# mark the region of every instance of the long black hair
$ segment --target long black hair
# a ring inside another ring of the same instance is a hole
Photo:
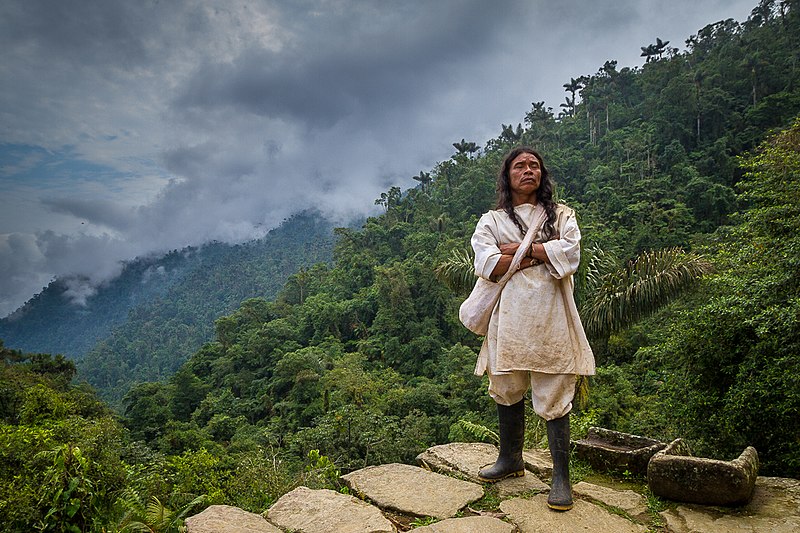
[[[539,162],[541,170],[541,178],[539,187],[536,193],[537,200],[543,207],[547,215],[543,234],[546,241],[555,236],[556,205],[553,199],[553,183],[545,166],[542,157],[532,148],[525,146],[520,146],[511,150],[505,157],[497,178],[496,190],[497,194],[497,209],[505,211],[514,223],[524,234],[525,232],[514,211],[509,173],[512,162],[521,154],[526,153],[534,155]]]

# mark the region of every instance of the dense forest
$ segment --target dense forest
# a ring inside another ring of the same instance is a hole
[[[213,320],[235,310],[243,300],[256,296],[272,299],[280,290],[289,274],[318,262],[331,261],[334,226],[317,212],[302,212],[289,218],[262,238],[236,245],[217,242],[172,251],[162,256],[140,258],[124,263],[120,276],[87,291],[87,297],[78,304],[69,295],[75,293],[74,284],[87,284],[89,279],[59,278],[10,316],[0,320],[0,336],[8,347],[36,353],[60,353],[78,363],[78,378],[93,384],[103,398],[116,406],[133,383],[157,380],[170,375],[202,345],[213,337]]]
[[[610,59],[596,73],[565,82],[566,100],[557,113],[536,101],[519,125],[504,125],[484,146],[462,139],[451,158],[413,177],[420,184],[406,192],[394,186],[375,201],[384,211],[357,229],[337,228],[333,263],[320,263],[293,273],[275,299],[253,298],[214,322],[214,337],[165,380],[137,384],[125,394],[119,416],[97,400],[88,386],[70,384],[76,367],[63,358],[2,348],[0,388],[0,520],[12,530],[74,531],[127,530],[175,531],[183,517],[215,502],[260,512],[297,484],[340,489],[339,473],[371,464],[409,461],[430,444],[486,437],[496,420],[485,382],[471,374],[480,340],[458,324],[457,309],[464,296],[464,265],[469,265],[468,242],[478,216],[494,206],[494,176],[505,151],[520,143],[539,148],[557,184],[559,199],[577,211],[584,238],[576,295],[600,368],[589,384],[589,397],[572,411],[573,438],[592,424],[667,440],[683,436],[698,454],[730,460],[747,444],[757,447],[765,475],[800,477],[800,386],[800,215],[800,2],[762,0],[745,23],[728,20],[710,24],[688,39],[685,52],[660,41],[642,48],[644,65],[621,69]],[[531,447],[542,443],[544,427],[529,410],[526,440]]]

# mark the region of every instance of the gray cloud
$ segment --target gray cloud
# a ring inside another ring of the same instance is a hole
[[[59,197],[61,198],[42,199],[42,204],[50,209],[55,213],[67,214],[114,230],[123,231],[136,224],[135,211],[130,208],[120,206],[110,203],[93,200]]]
[[[121,64],[124,68],[148,62],[148,54],[143,39],[147,27],[158,20],[148,20],[133,3],[92,2],[71,1],[67,0],[56,2],[30,0],[25,2],[5,2],[2,9],[3,18],[14,22],[5,25],[2,40],[6,50],[20,51],[27,48],[33,53],[43,52],[50,56],[54,55],[61,61],[84,64]],[[48,57],[37,56],[40,60]]]
[[[479,62],[492,49],[505,24],[520,14],[520,3],[508,3],[503,10],[479,1],[462,4],[424,2],[399,12],[377,10],[368,3],[354,4],[341,11],[341,4],[324,4],[327,10],[320,12],[319,6],[309,6],[309,10],[283,17],[279,23],[286,26],[291,36],[285,47],[275,50],[254,47],[246,50],[234,61],[202,65],[196,72],[176,102],[179,107],[208,109],[229,106],[265,116],[299,121],[311,127],[328,128],[346,116],[380,114],[389,107],[407,108],[425,95],[442,88],[459,70],[470,72],[469,64]]]
[[[18,149],[12,161],[0,161],[0,221],[19,221],[0,229],[0,317],[12,311],[55,276],[72,276],[76,302],[89,295],[94,285],[118,274],[122,260],[215,239],[234,242],[257,237],[295,211],[315,206],[339,221],[374,210],[373,200],[391,185],[414,186],[410,177],[453,154],[451,143],[464,138],[481,143],[498,134],[501,123],[519,123],[532,102],[544,100],[557,110],[568,78],[595,72],[608,59],[620,60],[620,67],[641,64],[638,48],[660,37],[677,46],[705,24],[727,17],[745,18],[755,0],[655,1],[626,0],[609,4],[580,0],[555,2],[458,0],[391,2],[376,1],[182,0],[155,2],[28,1],[0,3],[0,144],[33,147],[28,158]],[[55,157],[90,163],[111,171],[90,173],[77,164],[62,164],[55,175],[48,166]]]
[[[121,240],[105,236],[68,236],[46,231],[36,235],[16,233],[0,236],[0,285],[0,305],[10,313],[34,293],[52,281],[53,271],[70,280],[70,296],[75,303],[85,303],[85,298],[92,294],[91,287],[116,276],[121,272],[120,258],[125,257],[132,249]]]

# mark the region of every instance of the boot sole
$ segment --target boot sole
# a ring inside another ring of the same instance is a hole
[[[567,511],[573,508],[574,504],[561,505],[555,504],[550,504],[548,501],[548,507],[553,510],[560,511]]]
[[[486,478],[478,475],[478,479],[483,482],[490,483],[495,483],[504,479],[512,478],[517,477],[522,477],[525,475],[525,471],[523,470],[521,471],[513,472],[497,478]]]

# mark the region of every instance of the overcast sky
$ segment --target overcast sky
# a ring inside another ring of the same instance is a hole
[[[535,100],[558,110],[570,78],[597,72],[606,60],[618,60],[618,68],[641,66],[640,48],[660,38],[683,50],[685,40],[707,24],[728,18],[744,21],[758,0],[475,0],[377,1],[355,0],[171,0],[165,1],[79,0],[4,0],[0,5],[0,318],[13,311],[57,276],[84,274],[96,284],[117,274],[121,260],[215,240],[237,242],[259,236],[293,212],[313,206],[341,220],[374,209],[374,199],[391,186],[412,187],[412,176],[453,155],[452,143],[464,138],[482,145],[500,133],[500,124],[520,123]],[[73,286],[77,301],[92,288]]]

